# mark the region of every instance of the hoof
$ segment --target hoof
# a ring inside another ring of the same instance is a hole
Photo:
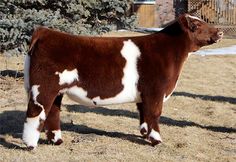
[[[59,145],[63,143],[63,140],[62,139],[58,139],[55,143],[54,141],[54,145]]]
[[[153,147],[161,143],[163,141],[157,140],[153,139],[155,138],[150,137],[149,139],[151,142],[151,144]]]
[[[154,146],[161,143],[162,141],[161,137],[159,133],[160,132],[158,132],[153,129],[152,129],[149,135],[149,140],[151,141],[151,145]]]
[[[140,131],[141,135],[145,138],[147,138],[148,128],[147,124],[145,121],[144,123],[140,125]]]
[[[63,141],[61,138],[61,130],[55,130],[53,131],[47,131],[46,133],[49,145],[50,144],[59,145],[64,142]]]
[[[47,144],[55,145],[59,145],[63,143],[63,140],[62,139],[58,139],[55,143],[55,141],[51,139],[52,140],[47,140]]]
[[[145,128],[143,128],[140,130],[141,136],[142,134],[143,138],[147,138],[147,132]]]
[[[26,150],[29,151],[31,151],[35,149],[37,147],[31,146],[27,146]]]

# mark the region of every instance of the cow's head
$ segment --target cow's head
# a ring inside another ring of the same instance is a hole
[[[191,50],[194,51],[198,50],[200,47],[212,44],[217,42],[222,39],[224,33],[217,28],[216,28],[208,24],[202,20],[197,17],[189,15],[190,14],[184,14],[179,17],[178,22],[180,23],[183,30],[188,33],[190,40],[192,44]]]

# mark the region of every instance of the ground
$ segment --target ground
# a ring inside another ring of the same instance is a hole
[[[231,162],[236,161],[236,55],[214,56],[200,56],[192,55],[188,58],[174,94],[164,105],[163,113],[161,119],[161,134],[163,143],[154,147],[150,146],[149,142],[140,137],[138,125],[138,113],[134,104],[125,104],[94,108],[85,107],[71,101],[65,97],[63,103],[61,114],[62,133],[64,142],[61,146],[54,146],[46,143],[44,134],[42,132],[39,147],[33,151],[27,151],[21,139],[26,107],[26,98],[23,86],[22,70],[23,68],[23,56],[7,58],[0,54],[0,71],[2,71],[0,77],[0,161],[110,161],[181,161],[185,162],[198,161],[205,162],[209,161],[226,162]],[[235,41],[223,40],[225,46],[231,45]],[[15,71],[18,71],[18,76],[15,75]]]

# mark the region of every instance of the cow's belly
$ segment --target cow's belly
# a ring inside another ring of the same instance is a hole
[[[66,93],[70,99],[71,99],[81,104],[88,106],[100,106],[114,104],[127,103],[131,102],[135,102],[136,103],[141,102],[140,93],[141,92],[138,92],[137,88],[132,88],[132,87],[128,89],[126,88],[125,90],[125,88],[119,93],[116,96],[108,98],[102,99],[99,96],[91,99],[87,97],[88,92],[82,88],[80,87],[75,86],[68,89],[67,89]]]
[[[84,105],[92,106],[96,106],[114,104],[124,103],[131,102],[141,102],[140,98],[140,94],[137,88],[138,80],[139,82],[139,77],[137,65],[137,61],[141,54],[139,49],[132,40],[128,40],[123,42],[124,44],[120,52],[122,57],[124,58],[126,62],[123,71],[123,78],[118,78],[113,76],[110,81],[110,85],[122,87],[119,85],[114,85],[112,78],[121,79],[121,83],[124,88],[114,96],[114,93],[110,93],[111,97],[101,99],[98,92],[96,91],[96,97],[92,98],[87,97],[90,89],[83,89],[82,87],[74,86],[63,90],[59,93],[67,93],[70,98]],[[96,78],[98,76],[93,76],[92,80],[85,80],[81,81],[80,79],[79,72],[81,69],[75,69],[71,71],[66,69],[62,72],[55,72],[55,74],[59,76],[59,85],[69,84],[69,85],[75,81],[80,82],[80,81],[84,83],[88,84],[96,90],[96,83],[92,81],[95,79],[102,81],[104,79]],[[114,71],[119,70],[123,70],[116,67],[111,67]],[[105,81],[104,84],[98,86],[103,86],[105,87],[107,83],[108,85],[109,79],[106,83]],[[101,74],[100,77],[110,74],[105,74],[101,72]],[[115,86],[110,90],[115,89]],[[115,76],[115,73],[111,74]],[[81,84],[76,84],[79,85]]]

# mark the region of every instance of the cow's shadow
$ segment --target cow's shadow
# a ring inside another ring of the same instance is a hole
[[[0,76],[4,76],[5,77],[6,76],[16,78],[23,78],[24,74],[22,70],[18,71],[14,70],[4,70],[0,71]]]
[[[20,142],[10,142],[6,140],[5,135],[11,136],[16,139],[18,139],[17,141],[22,138],[23,127],[25,119],[25,112],[23,111],[19,111],[15,110],[17,111],[3,111],[0,115],[0,145],[1,145],[6,148],[11,149],[15,149],[26,150],[26,148],[23,144],[23,142],[19,143]],[[120,132],[113,132],[101,130],[96,128],[92,128],[85,125],[75,125],[71,123],[66,123],[62,122],[61,124],[62,130],[66,131],[77,132],[80,134],[94,134],[100,136],[105,136],[115,138],[117,138],[130,141],[130,142],[137,143],[143,145],[147,145],[150,144],[146,141],[141,138],[143,137],[133,134],[126,133]],[[41,144],[45,144],[48,142],[44,139],[40,139],[39,142]]]
[[[132,112],[128,110],[120,109],[109,109],[104,107],[90,108],[87,107],[82,105],[65,105],[66,109],[70,112],[88,113],[92,113],[99,114],[107,116],[121,116],[125,117],[138,119],[139,117],[139,116],[138,112]],[[191,121],[183,120],[178,120],[170,118],[165,116],[161,116],[160,121],[160,123],[165,125],[172,126],[185,127],[192,126],[204,129],[215,132],[230,133],[236,133],[236,129],[235,128],[231,128],[219,126],[208,126],[199,124]]]
[[[23,129],[23,125],[25,117],[25,112],[21,111],[13,110],[15,111],[4,111],[1,113],[0,114],[0,145],[10,149],[24,149],[20,144],[16,144],[12,142],[7,141],[4,136],[5,135],[10,135],[14,138],[18,139],[21,138],[22,131]]]
[[[236,98],[232,97],[218,96],[202,95],[189,93],[187,92],[175,92],[174,91],[173,96],[181,96],[193,98],[195,99],[198,98],[202,100],[208,101],[221,102],[227,102],[231,104],[236,104]]]
[[[23,126],[25,118],[25,112],[16,110],[12,111],[3,111],[0,115],[0,145],[10,149],[24,149],[21,144],[16,144],[12,142],[8,142],[4,137],[4,135],[10,135],[14,138],[21,138],[22,134]],[[94,134],[100,136],[104,136],[126,140],[143,145],[150,144],[144,140],[138,135],[120,132],[114,132],[101,130],[96,128],[92,128],[85,125],[75,125],[72,123],[61,122],[62,130],[76,132],[80,134]],[[106,116],[120,116],[129,118],[133,118],[138,120],[139,116],[138,112],[132,112],[128,110],[118,109],[110,109],[103,107],[93,108],[89,108],[84,106],[78,105],[65,105],[66,109],[70,112],[88,113],[92,113],[99,114]],[[208,126],[197,123],[190,121],[173,119],[165,116],[162,116],[160,120],[161,123],[170,126],[175,126],[182,127],[193,126],[215,132],[230,133],[236,133],[236,129],[227,127],[217,126]],[[175,95],[184,95],[190,97],[198,97],[202,98],[202,95],[194,95],[186,93],[175,93]],[[226,98],[221,98],[220,102],[224,101],[229,102],[233,104],[235,103],[234,98],[228,98],[224,97]],[[203,99],[211,99],[215,100],[214,96],[210,96],[206,97],[203,97]],[[45,143],[42,139],[39,143]]]

